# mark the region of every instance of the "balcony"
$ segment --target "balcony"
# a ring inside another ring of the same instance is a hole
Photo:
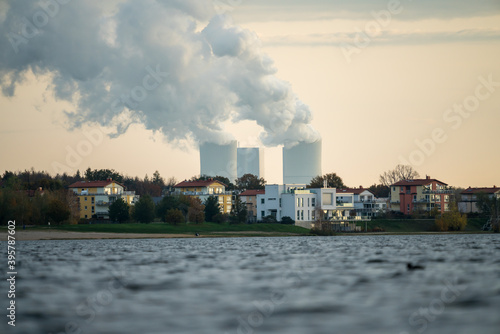
[[[429,189],[425,189],[421,192],[424,194],[453,194],[454,192],[454,190],[448,189],[441,189],[435,190]]]
[[[331,221],[335,222],[348,221],[366,221],[364,220],[370,221],[371,219],[371,217],[367,216],[337,216],[339,217],[335,217],[331,218]]]
[[[345,203],[337,202],[336,205],[338,207],[346,207],[350,208],[354,207],[353,203]]]

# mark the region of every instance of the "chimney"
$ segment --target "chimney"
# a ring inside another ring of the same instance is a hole
[[[426,175],[426,179],[429,180],[430,178],[430,176],[428,175]]]
[[[363,189],[363,188],[360,184],[359,189]]]

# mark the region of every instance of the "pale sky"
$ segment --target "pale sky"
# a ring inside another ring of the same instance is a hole
[[[322,173],[336,172],[350,186],[378,184],[378,175],[400,163],[412,164],[422,177],[429,175],[453,186],[500,186],[500,153],[498,139],[500,123],[500,1],[403,1],[399,4],[389,1],[288,1],[243,1],[202,2],[209,7],[222,3],[235,5],[212,8],[214,12],[232,16],[234,25],[254,32],[261,42],[261,51],[273,59],[277,78],[289,83],[293,91],[310,110],[312,117],[310,123],[321,135],[323,142]],[[56,34],[55,47],[78,49],[71,41],[71,33],[63,34],[51,26],[78,25],[74,20],[63,21],[75,2],[61,6],[38,35],[19,45],[18,53],[13,53],[7,37],[13,26],[6,17],[10,5],[0,5],[0,78],[3,82],[4,94],[0,95],[0,172],[33,168],[55,174],[60,167],[71,173],[88,168],[109,168],[133,176],[151,175],[157,169],[164,178],[175,176],[179,181],[199,173],[199,157],[196,140],[174,140],[175,124],[153,133],[154,122],[161,122],[161,117],[144,120],[141,115],[129,116],[136,121],[132,124],[115,119],[111,123],[88,112],[80,127],[74,125],[80,110],[70,101],[61,99],[70,88],[59,82],[65,74],[67,57],[76,57],[83,64],[79,79],[87,76],[94,68],[86,62],[96,56],[91,50],[51,60],[37,54],[48,54],[50,46],[42,43],[50,32]],[[255,121],[246,120],[234,124],[234,115],[224,119],[224,131],[232,134],[244,146],[262,145],[259,135],[262,129]],[[265,149],[265,177],[268,183],[281,183],[282,173],[280,146]],[[98,129],[104,133],[121,132],[118,136],[98,138],[91,146],[83,132]],[[16,13],[31,20],[37,8],[16,9]],[[96,22],[105,22],[114,9],[99,10]],[[15,90],[9,93],[12,70],[19,76]],[[142,29],[133,16],[127,34]],[[201,15],[194,31],[202,31],[208,24]],[[77,38],[87,41],[105,37],[89,33]],[[175,39],[179,36],[160,32],[152,38]],[[132,53],[155,53],[146,47],[128,50]],[[121,41],[107,33],[108,44],[114,47]],[[80,85],[95,85],[92,80],[81,79]],[[212,87],[208,74],[202,87]],[[82,25],[91,24],[82,16]],[[172,8],[182,7],[172,0]],[[68,154],[80,150],[83,154]],[[148,15],[147,7],[141,15]],[[193,71],[204,70],[193,66]]]

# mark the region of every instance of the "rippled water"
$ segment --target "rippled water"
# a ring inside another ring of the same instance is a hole
[[[318,237],[121,240],[41,241],[18,242],[18,275],[16,283],[17,318],[15,331],[8,325],[4,314],[0,329],[4,333],[274,333],[475,333],[500,333],[500,235],[484,235],[366,236]],[[407,262],[426,267],[422,270],[407,270]],[[6,257],[6,242],[1,242],[2,254]],[[1,291],[8,291],[6,281],[2,279]]]

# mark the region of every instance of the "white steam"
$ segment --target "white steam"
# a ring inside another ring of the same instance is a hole
[[[270,146],[283,144],[290,146],[300,141],[311,142],[318,140],[320,135],[311,127],[311,113],[308,107],[297,98],[288,83],[276,78],[273,60],[262,52],[259,39],[254,33],[234,25],[228,16],[216,15],[212,0],[130,1],[119,1],[112,6],[98,1],[38,0],[22,1],[12,0],[0,7],[0,84],[4,95],[14,96],[16,86],[22,83],[26,71],[32,71],[36,74],[51,74],[53,92],[57,99],[72,102],[76,110],[66,113],[72,127],[78,127],[86,123],[98,123],[116,129],[115,136],[123,134],[132,123],[142,123],[148,129],[161,132],[169,142],[189,141],[224,143],[233,137],[224,131],[221,124],[228,120],[234,121],[253,120],[263,128],[260,138],[263,144]]]

